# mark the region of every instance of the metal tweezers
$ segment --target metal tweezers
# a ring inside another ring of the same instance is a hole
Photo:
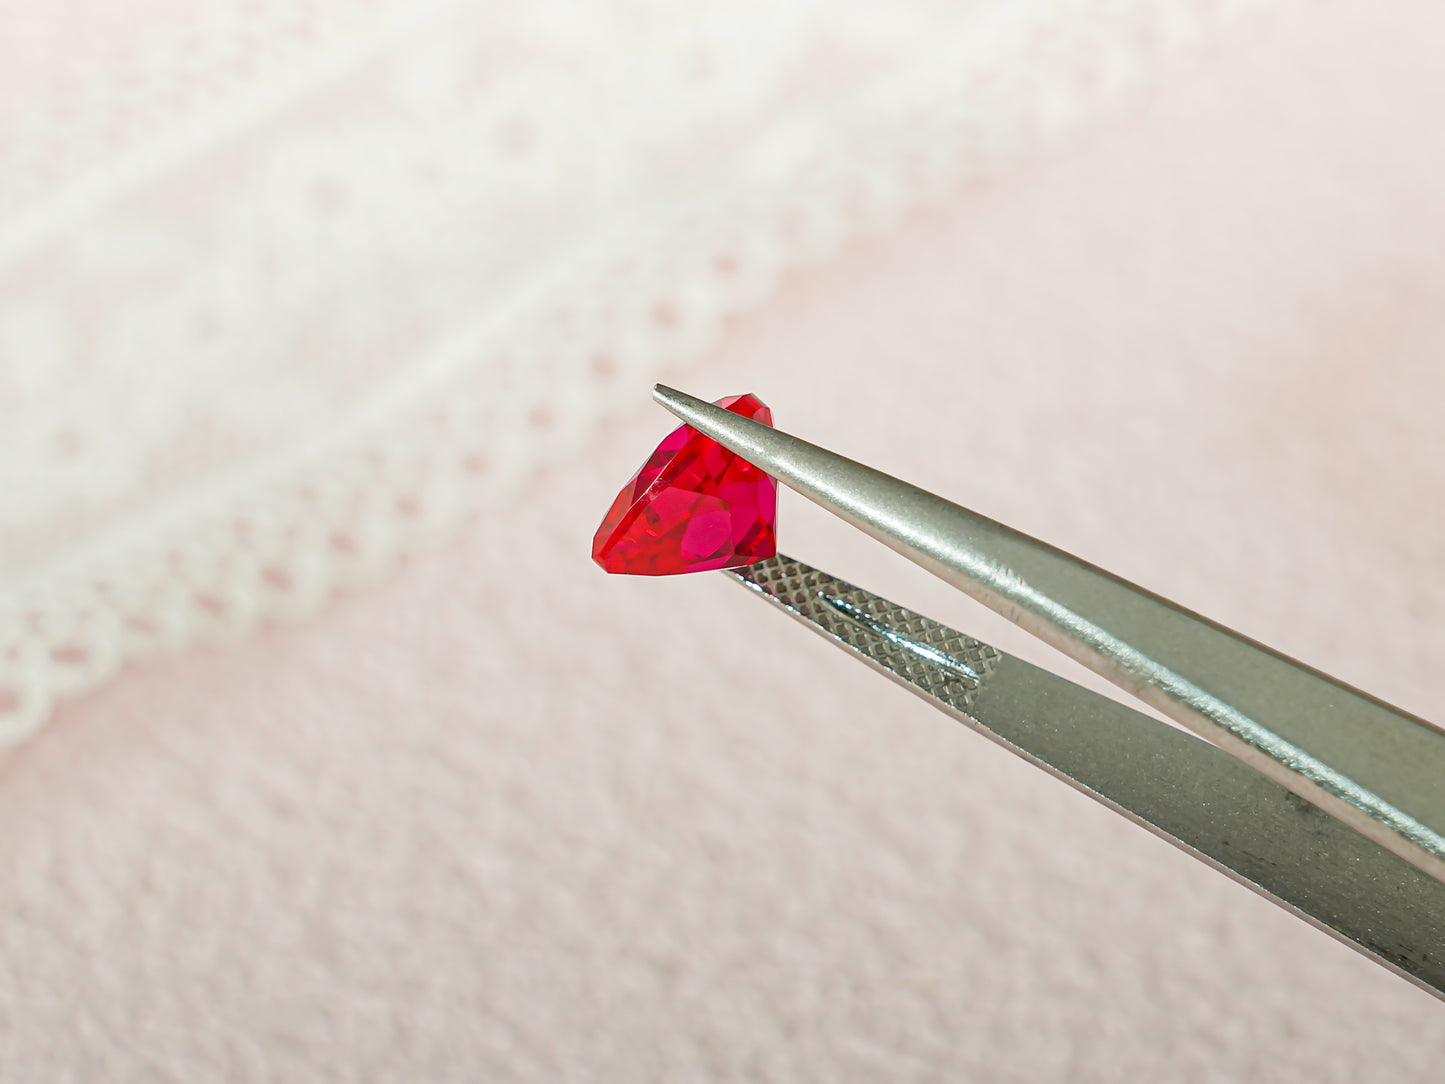
[[[653,397],[690,426],[1207,739],[1193,736],[781,554],[726,572],[820,634],[946,712],[1431,992],[1445,999],[1445,732],[1079,559],[904,482],[754,421],[658,384]]]

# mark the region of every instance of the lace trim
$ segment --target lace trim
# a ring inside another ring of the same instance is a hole
[[[698,20],[649,10],[636,29],[625,11],[598,8],[587,27],[541,6],[484,22],[459,5],[369,7],[348,26],[311,7],[272,7],[262,70],[182,109],[161,132],[117,123],[119,152],[86,148],[92,115],[55,151],[43,111],[0,138],[12,161],[53,165],[0,170],[21,212],[0,223],[0,286],[12,299],[0,322],[0,403],[19,422],[0,438],[0,478],[12,496],[0,523],[0,740],[17,740],[42,725],[59,697],[97,687],[122,665],[315,612],[328,600],[485,509],[548,459],[567,456],[662,363],[681,364],[714,342],[722,319],[767,297],[781,273],[1019,155],[1054,147],[1258,5],[1250,2],[999,0],[941,14],[922,5],[841,16],[822,3],[777,11],[765,3]],[[116,288],[75,330],[52,284],[72,298]],[[205,32],[244,59],[234,22]],[[610,123],[592,132],[575,121],[582,106]],[[656,69],[638,77],[614,56]],[[482,138],[487,155],[453,153]]]

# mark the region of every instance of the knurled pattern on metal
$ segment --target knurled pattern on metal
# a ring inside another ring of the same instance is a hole
[[[1001,655],[991,646],[781,554],[751,565],[728,570],[778,604],[934,698],[962,709],[971,704]]]

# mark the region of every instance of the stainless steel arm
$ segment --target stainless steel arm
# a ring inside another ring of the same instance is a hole
[[[786,556],[780,555],[754,565],[724,571],[821,635],[955,717],[1439,996],[1445,998],[1445,885],[1211,745]]]
[[[1445,883],[1445,732],[1074,557],[923,490],[804,441],[659,385],[653,395],[689,425],[1175,719],[1435,878]]]

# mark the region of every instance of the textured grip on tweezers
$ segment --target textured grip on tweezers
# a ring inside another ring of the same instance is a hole
[[[746,584],[770,597],[776,604],[842,642],[879,667],[926,694],[961,709],[970,706],[1001,654],[990,646],[781,554],[763,561],[729,571]]]
[[[1439,996],[1445,998],[1445,884],[1216,747],[781,554],[750,566],[725,571],[796,619],[976,729]]]

